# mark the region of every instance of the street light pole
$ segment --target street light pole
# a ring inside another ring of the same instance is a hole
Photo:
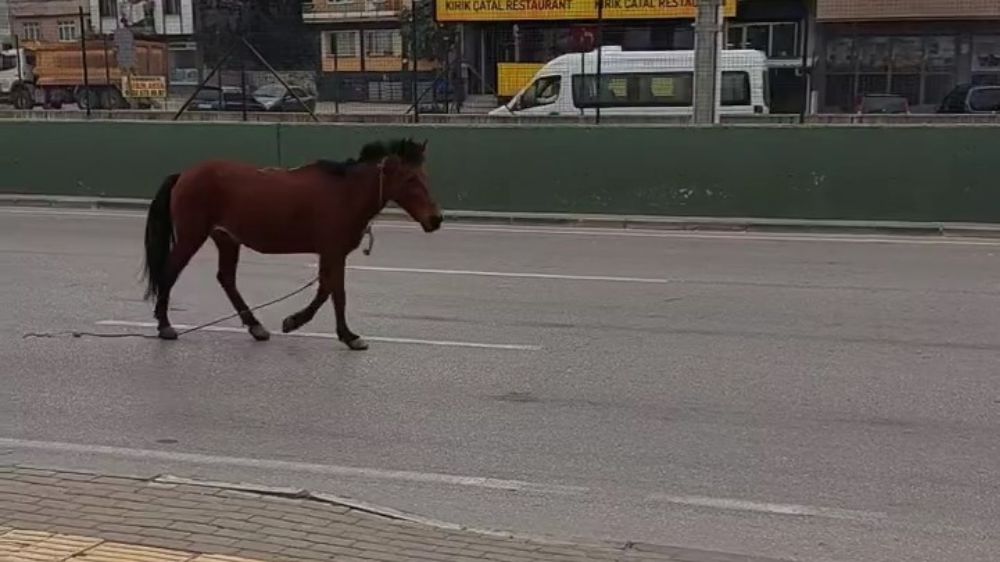
[[[718,108],[719,96],[719,70],[720,48],[723,18],[723,0],[698,0],[698,9],[695,27],[695,47],[694,124],[715,124],[719,122]]]

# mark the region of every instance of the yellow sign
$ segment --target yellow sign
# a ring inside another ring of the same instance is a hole
[[[167,94],[166,79],[162,76],[124,76],[122,79],[122,90],[126,98],[138,98],[167,99]]]
[[[498,82],[497,95],[501,97],[512,97],[518,93],[533,78],[537,71],[544,67],[544,63],[513,63],[505,62],[497,64]]]
[[[584,20],[596,20],[598,16],[597,0],[436,0],[436,16],[438,21],[449,22],[476,21]],[[697,0],[604,0],[603,17],[610,20],[631,19],[695,19],[697,12]],[[735,17],[737,0],[725,0],[725,17]]]

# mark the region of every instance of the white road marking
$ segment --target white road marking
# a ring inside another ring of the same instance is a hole
[[[1000,246],[1000,241],[996,241],[973,237],[965,238],[916,237],[904,235],[891,236],[864,234],[841,235],[807,234],[788,234],[753,232],[699,231],[701,232],[631,228],[627,229],[595,226],[577,227],[558,227],[492,226],[445,223],[440,233],[455,232],[514,234],[562,235],[586,237],[644,238],[667,239],[720,240],[779,242],[813,242],[865,244],[957,245],[972,246]],[[376,227],[397,230],[411,230],[420,234],[420,229],[393,222],[377,222]]]
[[[112,218],[127,218],[131,219],[140,218],[145,218],[146,215],[142,214],[125,211],[118,212],[114,211],[88,210],[61,210],[17,208],[0,208],[0,214],[22,215],[35,216],[56,216]]]
[[[0,447],[48,452],[101,455],[133,459],[270,470],[274,470],[376,480],[409,482],[470,487],[511,491],[568,495],[576,495],[588,492],[589,488],[584,487],[541,483],[485,477],[346,466],[281,460],[261,459],[168,451],[58,442],[39,441],[10,438],[0,438]]]
[[[372,266],[348,266],[348,269],[363,271],[447,275],[487,277],[564,280],[657,284],[668,284],[674,282],[668,279],[658,278],[627,277],[609,276],[556,274],[521,272],[508,272],[415,268]],[[317,267],[316,263],[311,266]]]
[[[455,232],[544,235],[567,235],[583,237],[603,237],[737,241],[840,243],[851,244],[885,244],[931,246],[978,246],[995,247],[1000,246],[1000,241],[980,238],[956,238],[897,236],[881,236],[860,234],[842,235],[807,234],[781,234],[777,233],[664,231],[655,229],[588,227],[557,227],[499,226],[447,223],[441,233]],[[112,211],[88,210],[65,210],[0,208],[0,214],[72,216],[82,217],[145,218],[144,214]],[[378,229],[404,230],[422,234],[417,226],[395,221],[378,221],[376,225]]]
[[[754,512],[781,515],[830,518],[837,519],[860,520],[882,519],[887,517],[886,513],[861,511],[803,505],[762,502],[735,499],[698,496],[677,496],[665,494],[654,494],[646,498],[650,500],[682,505],[737,511]]]
[[[432,340],[409,338],[370,336],[363,336],[366,341],[375,342],[449,347],[525,351],[538,351],[543,348],[537,345],[488,343],[444,340]],[[103,326],[133,327],[140,328],[155,328],[157,323],[149,322],[114,320],[102,320],[95,324]],[[271,335],[279,336],[330,339],[336,340],[337,336],[331,333],[315,332],[295,332],[287,334],[278,332]],[[218,326],[203,327],[201,331],[232,333],[245,333],[247,329],[240,327]],[[175,329],[182,330],[192,328],[192,325],[174,324]]]

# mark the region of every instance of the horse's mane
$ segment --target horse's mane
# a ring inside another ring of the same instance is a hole
[[[364,145],[357,159],[352,158],[344,161],[318,160],[314,164],[329,173],[338,176],[343,176],[354,167],[358,165],[376,163],[389,156],[395,156],[400,158],[404,164],[418,166],[424,164],[424,153],[422,145],[410,139],[398,139],[389,141],[376,141]]]

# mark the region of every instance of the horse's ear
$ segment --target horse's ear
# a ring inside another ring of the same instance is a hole
[[[428,139],[425,139],[421,144],[421,152],[426,154],[428,142]]]

